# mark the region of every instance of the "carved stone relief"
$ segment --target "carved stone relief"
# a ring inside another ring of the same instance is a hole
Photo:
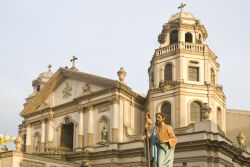
[[[111,98],[111,104],[119,104],[120,100],[119,96],[115,96]]]
[[[41,123],[39,122],[35,123],[33,125],[34,130],[42,128],[41,127]]]
[[[91,88],[89,84],[88,83],[84,83],[86,84],[82,87],[83,94],[86,94],[91,93]]]
[[[42,163],[34,161],[23,160],[21,163],[21,167],[46,167],[46,164],[44,163]]]
[[[98,108],[98,113],[107,112],[105,111],[110,111],[110,107],[108,106],[102,106]]]
[[[62,92],[63,96],[63,98],[67,98],[71,96],[72,96],[72,88],[67,81],[65,87]]]

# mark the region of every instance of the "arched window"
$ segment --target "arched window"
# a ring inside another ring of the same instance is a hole
[[[37,85],[36,90],[38,93],[40,90],[40,85]]]
[[[167,81],[172,81],[172,64],[167,64],[165,65],[164,74],[164,80]]]
[[[217,123],[219,127],[222,127],[222,112],[220,108],[218,106],[217,111]]]
[[[190,110],[190,121],[193,122],[197,122],[201,121],[202,117],[201,119],[201,106],[199,102],[194,101],[194,102],[191,103]]]
[[[170,125],[171,123],[171,104],[169,102],[165,102],[162,106],[161,109],[161,113],[163,113],[164,114],[166,118],[165,119],[165,123]]]
[[[192,42],[192,34],[188,32],[185,34],[185,42],[193,43]]]
[[[196,39],[196,43],[198,44],[202,44],[202,37],[200,33],[198,33]]]
[[[177,30],[173,30],[170,34],[170,44],[172,44],[178,42],[178,31]]]
[[[210,76],[211,84],[215,84],[215,74],[213,69],[211,69],[210,72]]]

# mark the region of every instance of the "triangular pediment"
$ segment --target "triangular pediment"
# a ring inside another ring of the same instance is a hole
[[[117,81],[98,76],[85,73],[73,70],[66,69],[61,67],[52,77],[46,84],[33,98],[24,108],[24,110],[19,115],[24,116],[45,108],[57,106],[61,104],[69,102],[78,97],[86,95],[94,92],[113,87],[117,86]]]

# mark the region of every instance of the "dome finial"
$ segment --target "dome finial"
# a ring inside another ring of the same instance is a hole
[[[123,67],[120,67],[120,69],[117,73],[117,74],[119,78],[120,82],[124,82],[126,76],[126,72]]]
[[[183,9],[186,5],[187,4],[181,3],[179,7],[177,8],[180,9],[180,13],[181,13]]]

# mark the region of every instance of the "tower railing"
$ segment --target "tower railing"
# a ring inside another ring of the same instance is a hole
[[[215,58],[218,58],[215,55],[210,49],[207,45],[191,43],[183,42],[179,42],[177,43],[176,43],[169,45],[168,46],[157,49],[156,48],[155,55],[156,56],[161,56],[166,54],[173,53],[179,50],[189,51],[194,52],[202,53],[207,52]]]

